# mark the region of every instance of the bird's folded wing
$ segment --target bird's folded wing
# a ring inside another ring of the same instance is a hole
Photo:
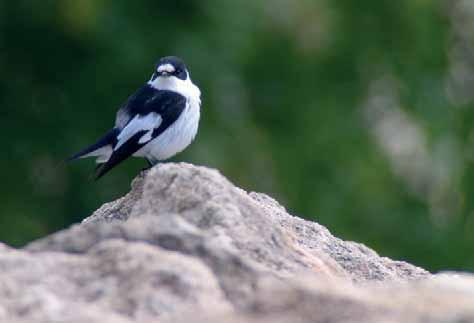
[[[143,136],[139,138],[139,143],[144,144],[152,139],[151,135],[154,129],[159,127],[162,122],[162,118],[159,114],[154,112],[150,112],[149,114],[143,116],[137,115],[128,123],[120,133],[117,138],[117,143],[113,150],[119,149],[120,147],[137,133],[143,131],[147,131]]]

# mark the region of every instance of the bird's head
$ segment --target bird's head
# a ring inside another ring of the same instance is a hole
[[[192,83],[189,72],[184,62],[180,58],[173,56],[168,56],[160,59],[151,78],[148,83],[149,85],[158,90],[167,90],[174,91],[186,96],[193,96],[200,97],[200,90]]]
[[[172,56],[167,56],[169,57],[164,57],[160,59],[156,66],[155,71],[152,77],[151,81],[155,81],[156,79],[163,78],[176,78],[184,82],[189,76],[186,66],[180,58]]]

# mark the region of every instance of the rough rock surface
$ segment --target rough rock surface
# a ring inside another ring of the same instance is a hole
[[[274,200],[263,194],[246,192],[236,187],[216,171],[187,164],[161,164],[133,181],[131,192],[119,200],[104,205],[82,223],[32,243],[20,250],[0,245],[0,322],[297,322],[474,322],[474,276],[448,273],[435,275],[415,266],[383,257],[361,244],[339,240],[321,225],[291,216]]]

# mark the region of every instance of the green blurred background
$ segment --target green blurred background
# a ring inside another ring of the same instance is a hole
[[[0,142],[1,146],[0,241],[17,246],[80,221],[105,202],[126,194],[131,181],[145,164],[143,160],[128,160],[97,183],[90,180],[94,160],[85,160],[69,165],[60,164],[63,158],[91,143],[112,126],[117,107],[151,75],[154,64],[160,56],[175,55],[184,58],[203,94],[202,118],[196,142],[173,160],[215,167],[244,189],[270,193],[295,214],[321,223],[341,238],[363,242],[381,254],[412,262],[431,270],[450,269],[474,270],[474,1],[399,0],[395,1],[363,0],[184,1],[66,0],[0,0]]]

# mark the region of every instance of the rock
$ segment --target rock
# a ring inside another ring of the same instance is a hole
[[[320,225],[291,216],[274,200],[263,194],[246,192],[236,187],[216,171],[187,164],[161,164],[136,178],[130,193],[118,200],[104,205],[82,223],[34,242],[19,251],[5,246],[0,246],[0,321],[15,322],[201,322],[474,322],[474,276],[449,274],[433,275],[418,267],[379,256],[372,250],[361,244],[340,240]]]

